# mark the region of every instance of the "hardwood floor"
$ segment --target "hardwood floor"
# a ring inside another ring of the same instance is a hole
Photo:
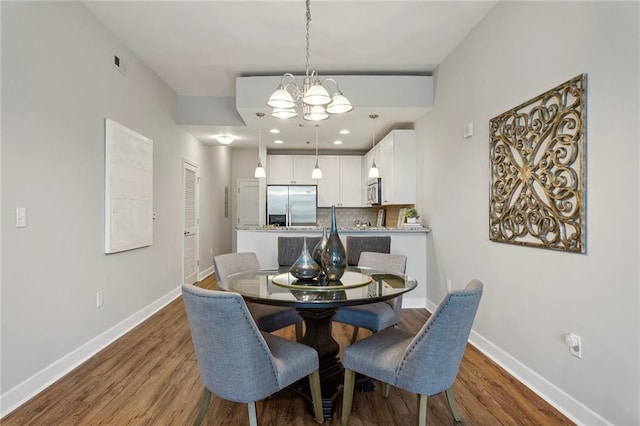
[[[182,300],[181,297],[0,421],[4,425],[130,425],[181,425],[193,423],[199,407],[202,388]],[[569,425],[573,423],[471,346],[467,346],[454,388],[463,425]],[[416,396],[392,387],[389,399],[382,399],[379,385],[374,392],[354,394],[351,425],[402,425],[415,424]],[[257,403],[258,423],[262,425],[316,425],[300,399],[287,391]],[[222,400],[214,396],[203,425],[228,425],[249,424],[246,405]],[[430,425],[454,425],[444,393],[428,399],[428,421]],[[400,327],[416,332],[428,317],[428,311],[420,309],[404,309]],[[343,349],[348,343],[352,328],[334,323],[334,336]],[[276,334],[293,339],[294,329],[289,327]],[[340,407],[326,424],[339,425]],[[211,277],[199,284],[206,288],[215,288],[215,280]],[[370,332],[362,330],[360,339]]]

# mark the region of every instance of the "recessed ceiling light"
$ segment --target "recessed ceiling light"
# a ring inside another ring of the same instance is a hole
[[[281,140],[274,140],[274,143],[277,144],[283,144],[283,141]]]
[[[350,133],[350,131],[346,129],[343,129],[342,131],[341,129],[339,133],[343,135],[345,135]]]
[[[274,129],[270,129],[270,133],[275,134],[279,134],[280,132],[280,130],[276,128],[272,128]]]
[[[227,135],[218,135],[220,136],[216,136],[217,141],[222,144],[226,145],[231,144],[234,140],[235,139],[233,136]]]
[[[343,142],[340,140],[336,140],[332,143],[336,145],[341,145]]]

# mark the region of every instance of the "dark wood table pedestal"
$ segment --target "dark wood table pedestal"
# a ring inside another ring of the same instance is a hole
[[[332,335],[332,324],[331,319],[338,308],[328,308],[326,309],[297,309],[305,322],[305,333],[301,343],[305,344],[317,350],[319,357],[319,369],[323,401],[323,412],[325,420],[329,420],[333,413],[341,396],[344,382],[344,369],[338,357],[340,347]],[[304,379],[289,388],[303,397],[307,403],[308,410],[313,416],[313,407],[309,389],[308,380]],[[357,380],[358,389],[362,391],[369,391],[375,389],[370,379],[366,377],[362,377]]]

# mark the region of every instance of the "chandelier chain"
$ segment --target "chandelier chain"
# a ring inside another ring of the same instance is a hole
[[[306,76],[309,77],[309,68],[310,48],[310,23],[311,19],[310,4],[310,0],[306,0]]]

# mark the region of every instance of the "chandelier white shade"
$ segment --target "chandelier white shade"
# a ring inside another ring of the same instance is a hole
[[[279,118],[293,118],[298,116],[297,108],[301,108],[304,119],[310,121],[319,121],[328,119],[331,114],[342,114],[350,111],[354,108],[349,101],[339,89],[336,81],[332,78],[320,79],[316,71],[309,71],[309,30],[311,18],[310,7],[310,0],[306,0],[306,71],[301,87],[294,75],[290,73],[283,74],[280,83],[267,102],[268,107],[273,108],[272,117]],[[324,86],[328,82],[332,82],[336,87],[332,97]]]

